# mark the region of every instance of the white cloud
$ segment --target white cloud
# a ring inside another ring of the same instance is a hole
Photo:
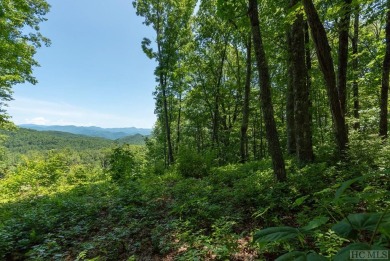
[[[26,123],[27,124],[46,125],[69,125],[86,126],[90,126],[94,125],[92,123],[88,124],[80,124],[80,122],[74,121],[69,121],[62,119],[56,120],[52,120],[42,117],[36,117],[34,118],[27,118],[22,122],[15,122],[18,124],[22,124]]]
[[[84,108],[61,102],[51,102],[32,99],[21,97],[15,97],[15,100],[9,103],[8,111],[11,116],[13,121],[17,124],[26,124],[53,125],[67,125],[88,126],[111,127],[129,127],[150,128],[154,123],[154,119],[146,119],[136,115],[125,116],[117,114],[111,114],[99,111],[94,111]]]
[[[26,119],[26,123],[31,124],[44,125],[48,125],[49,123],[49,121],[43,117],[35,117],[37,118],[30,119]]]

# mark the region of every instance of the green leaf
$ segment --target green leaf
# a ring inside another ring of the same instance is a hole
[[[285,254],[277,258],[276,261],[325,261],[328,260],[324,257],[314,252],[309,252],[309,253],[298,251],[294,251]]]
[[[321,226],[327,223],[329,219],[328,217],[320,216],[322,217],[317,217],[309,222],[306,226],[302,227],[303,230],[308,231],[312,230]]]
[[[292,206],[292,207],[296,207],[301,205],[306,199],[310,197],[310,195],[305,195],[307,196],[303,196],[295,200],[295,201]]]
[[[271,207],[266,207],[268,208],[262,209],[254,213],[253,216],[254,218],[258,218],[263,216],[270,208]]]
[[[374,231],[378,222],[379,222],[382,215],[382,213],[360,213],[356,214],[351,214],[345,219],[344,219],[332,227],[332,230],[336,232],[339,236],[352,238],[356,236],[358,231],[366,230],[369,231]],[[381,232],[383,228],[387,226],[390,222],[390,214],[386,214],[383,218],[379,227],[379,231]]]
[[[387,235],[385,236],[390,237],[390,222],[382,222],[379,227],[378,231],[384,235]]]
[[[265,243],[279,241],[285,240],[298,237],[299,233],[300,233],[299,229],[291,227],[269,227],[271,228],[266,228],[255,233],[254,236],[254,241],[260,243]]]
[[[354,183],[361,180],[364,177],[359,177],[357,178],[351,179],[346,181],[341,184],[341,185],[337,190],[335,196],[335,200],[338,200],[340,197],[344,192],[346,190]]]
[[[334,261],[341,261],[350,260],[350,255],[352,250],[387,250],[386,248],[379,246],[374,245],[370,246],[369,244],[361,243],[353,243],[355,244],[351,244],[343,248],[338,252],[334,258]],[[370,259],[358,259],[361,260],[373,260],[372,258]]]
[[[151,40],[147,38],[143,38],[142,43],[141,42],[142,49],[149,59],[152,59],[154,56],[153,49],[148,47],[151,45]]]

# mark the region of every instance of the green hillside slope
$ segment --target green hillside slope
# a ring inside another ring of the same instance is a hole
[[[21,128],[16,131],[10,132],[2,132],[8,136],[5,142],[5,147],[9,149],[11,152],[22,153],[33,150],[47,150],[69,148],[77,150],[94,149],[99,149],[114,146],[115,142],[107,139],[95,137],[90,137],[82,135],[77,135],[69,133],[54,131],[38,131]]]
[[[119,144],[123,144],[140,145],[145,145],[145,140],[146,136],[139,134],[134,134],[136,135],[132,135],[121,138],[116,140]]]

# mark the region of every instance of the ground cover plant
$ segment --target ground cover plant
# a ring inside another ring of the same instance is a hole
[[[210,166],[200,174],[189,175],[188,161],[185,167],[171,168],[162,174],[146,161],[141,149],[133,150],[127,145],[111,149],[105,156],[106,165],[88,162],[75,152],[54,151],[25,159],[1,180],[0,252],[5,260],[172,260],[272,260],[280,256],[280,260],[293,260],[304,257],[311,258],[315,255],[321,255],[325,261],[331,257],[342,261],[347,249],[387,249],[389,245],[389,215],[388,211],[389,183],[388,146],[382,146],[376,151],[374,139],[370,148],[358,141],[351,148],[349,161],[354,163],[352,168],[346,164],[330,165],[325,162],[315,162],[302,168],[292,159],[286,163],[292,177],[285,183],[275,183],[270,160],[264,160],[242,164],[231,164],[221,167]],[[370,157],[360,155],[362,149],[370,149]],[[197,169],[200,160],[195,160],[192,167]]]

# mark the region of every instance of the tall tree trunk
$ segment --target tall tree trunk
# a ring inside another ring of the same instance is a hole
[[[310,95],[312,83],[310,72],[312,67],[311,57],[309,32],[309,28],[306,19],[304,22],[304,41],[305,47],[306,69],[306,82],[307,112],[305,115],[305,121],[304,119],[305,125],[304,130],[305,142],[305,146],[309,160],[309,161],[313,161],[315,157],[313,150],[313,135],[312,131],[313,127],[312,124],[313,120],[312,113],[312,100]]]
[[[351,4],[352,0],[344,0],[344,4],[342,10],[342,16],[340,20],[339,27],[339,35],[338,58],[338,67],[337,82],[337,86],[342,112],[345,118],[346,112],[346,95],[347,77],[348,55],[348,50],[349,28],[350,22]]]
[[[251,57],[252,44],[251,37],[248,37],[247,50],[246,67],[246,77],[244,93],[243,111],[243,115],[241,127],[240,147],[241,157],[241,162],[245,163],[248,159],[248,137],[247,133],[249,121],[249,103],[250,99],[251,81],[252,61]]]
[[[292,49],[292,33],[289,29],[287,33],[288,57],[287,65],[288,75],[286,101],[286,120],[287,142],[287,153],[291,155],[295,154],[296,152],[295,126],[294,107],[294,79],[292,57],[293,50]]]
[[[169,166],[168,161],[167,147],[167,143],[166,140],[165,140],[164,139],[163,146],[164,162],[164,167],[167,168]],[[166,139],[166,132],[165,134],[166,129],[165,128],[165,120],[163,116],[160,120],[161,121],[162,131],[164,138]]]
[[[388,108],[387,110],[388,104],[389,81],[390,65],[390,0],[387,0],[387,8],[386,31],[386,50],[383,63],[382,74],[382,84],[381,93],[380,114],[380,118],[379,133],[381,137],[386,138],[388,137]]]
[[[171,131],[169,121],[169,116],[167,100],[166,87],[166,82],[165,77],[161,72],[160,75],[160,86],[162,90],[163,101],[164,113],[164,125],[166,134],[168,153],[168,165],[172,165],[174,162],[173,149],[171,137]]]
[[[161,19],[161,15],[159,11],[157,13],[157,19],[158,19],[156,31],[158,40],[157,43],[159,70],[159,79],[160,87],[162,92],[163,106],[163,113],[164,125],[166,137],[166,145],[168,150],[167,153],[167,166],[172,165],[174,162],[173,149],[171,137],[171,131],[170,127],[169,114],[167,96],[167,76],[164,71],[166,65],[163,58],[162,51],[161,42],[159,41],[161,32],[160,29],[161,24],[160,23]],[[165,154],[166,148],[164,152]]]
[[[213,124],[212,143],[213,147],[217,146],[217,148],[219,152],[219,147],[220,139],[219,135],[220,121],[220,113],[219,109],[220,105],[220,88],[222,81],[223,73],[223,69],[226,58],[227,41],[226,39],[224,46],[223,52],[222,53],[221,62],[218,73],[217,78],[218,76],[215,88],[214,106],[213,115]]]
[[[256,161],[257,157],[257,143],[256,139],[257,135],[257,112],[255,112],[255,118],[253,123],[252,132],[252,141],[253,153],[253,157]]]
[[[181,120],[182,102],[182,93],[183,92],[179,91],[179,104],[178,113],[177,126],[176,133],[177,131],[176,145],[176,149],[175,150],[177,154],[179,152],[179,148],[181,136]]]
[[[358,70],[358,56],[357,58],[358,52],[359,30],[359,8],[357,7],[355,12],[354,23],[354,31],[352,41],[352,46],[353,58],[352,63],[354,80],[353,78],[353,105],[354,103],[353,109],[354,121],[354,125],[353,125],[355,130],[359,130],[360,129],[359,112],[360,107],[359,104],[359,96],[358,75],[359,77]]]
[[[259,123],[260,131],[259,129],[260,133],[259,132],[260,139],[259,150],[257,159],[259,160],[265,157],[266,155],[265,156],[266,149],[264,144],[265,142],[263,136],[264,138],[264,132],[263,113],[260,113],[259,115],[260,119]]]
[[[260,97],[266,128],[266,135],[268,142],[268,146],[271,156],[273,164],[273,168],[277,181],[285,181],[286,179],[285,163],[284,162],[279,140],[275,120],[271,97],[271,87],[269,71],[262,39],[259,22],[258,13],[258,5],[257,0],[249,0],[249,8],[248,12],[250,20],[254,47],[259,75],[260,91]]]
[[[302,14],[298,14],[292,26],[292,34],[291,51],[293,78],[294,100],[294,113],[295,123],[296,145],[296,151],[299,162],[304,163],[313,161],[314,156],[311,145],[311,132],[307,133],[306,129],[310,130],[311,126],[309,104],[309,92],[307,82],[308,73],[307,68],[306,59],[304,59],[306,54],[305,43],[304,19]],[[296,0],[291,1],[292,6],[296,4]],[[307,137],[308,133],[310,137]]]
[[[334,129],[338,148],[340,154],[344,154],[348,144],[348,136],[345,121],[344,113],[342,109],[336,84],[336,78],[333,61],[330,48],[325,29],[319,18],[317,11],[314,6],[312,0],[303,0],[304,7],[310,27],[318,58],[320,67],[325,79],[332,117],[334,124]]]

